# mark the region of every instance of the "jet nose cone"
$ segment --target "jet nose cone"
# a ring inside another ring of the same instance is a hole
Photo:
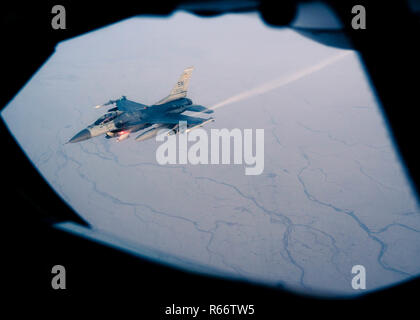
[[[69,140],[68,143],[74,143],[86,140],[91,138],[91,135],[89,130],[88,129],[84,129],[81,131]]]

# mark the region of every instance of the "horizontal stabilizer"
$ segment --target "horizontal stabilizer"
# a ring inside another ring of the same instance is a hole
[[[186,111],[199,112],[201,112],[209,114],[214,112],[214,111],[203,106],[199,105],[192,105],[187,107]]]

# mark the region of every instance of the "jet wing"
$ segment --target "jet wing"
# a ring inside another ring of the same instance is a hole
[[[196,117],[193,117],[180,114],[166,114],[162,115],[158,115],[149,117],[144,121],[150,122],[148,123],[163,124],[176,124],[180,121],[186,121],[188,125],[189,124],[198,124],[208,120],[208,119]]]
[[[117,106],[118,110],[126,112],[139,111],[147,108],[147,105],[146,105],[125,99],[120,99],[115,102],[116,106]]]

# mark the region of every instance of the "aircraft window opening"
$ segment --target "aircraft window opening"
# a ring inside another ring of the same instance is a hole
[[[96,120],[94,124],[97,125],[105,124],[106,123],[116,118],[117,114],[113,113],[109,113],[104,115],[97,120]]]

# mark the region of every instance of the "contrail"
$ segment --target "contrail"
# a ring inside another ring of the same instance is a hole
[[[346,51],[339,54],[333,56],[320,62],[315,65],[306,68],[293,73],[271,81],[254,88],[241,93],[237,94],[218,103],[209,108],[210,109],[214,110],[235,102],[241,101],[248,98],[261,94],[291,83],[309,75],[326,67],[340,60],[352,52]]]

